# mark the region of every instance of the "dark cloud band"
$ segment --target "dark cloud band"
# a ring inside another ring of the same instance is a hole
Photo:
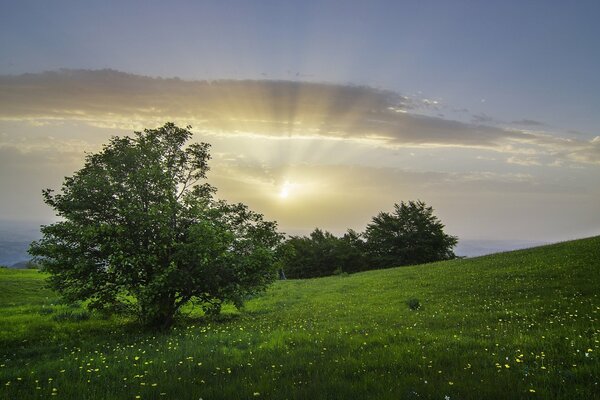
[[[524,151],[580,163],[600,164],[600,147],[596,141],[564,139],[536,132],[485,125],[485,121],[479,120],[468,123],[421,115],[414,112],[415,102],[394,92],[361,86],[282,81],[252,81],[248,80],[192,81],[146,77],[109,70],[88,71],[84,70],[63,70],[56,72],[0,77],[0,120],[76,120],[99,126],[122,127],[127,128],[172,120],[185,124],[191,124],[200,131],[224,135],[256,135],[280,138],[302,136],[371,141],[382,146],[398,147],[407,146],[433,146],[482,148],[514,154]],[[520,125],[537,126],[536,121],[522,120]]]

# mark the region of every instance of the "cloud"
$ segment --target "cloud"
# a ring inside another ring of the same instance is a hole
[[[6,135],[0,135],[0,150],[4,156],[11,154],[21,155],[41,160],[48,164],[64,164],[68,161],[72,162],[81,159],[83,154],[91,148],[90,144],[81,140],[73,139],[68,140],[58,139],[51,136],[40,138],[22,138]]]
[[[516,156],[512,156],[507,159],[507,163],[525,166],[537,166],[542,165],[540,161],[535,157],[527,156],[518,156],[514,155]]]
[[[581,146],[577,141],[574,147],[576,147],[571,151],[565,151],[564,155],[573,161],[581,163],[592,164],[600,164],[600,136],[597,136],[588,142],[582,142],[586,144]]]
[[[511,124],[522,126],[532,127],[533,126],[545,126],[545,123],[530,119],[520,119],[522,120],[511,121]]]
[[[484,113],[479,114],[473,115],[471,121],[476,124],[494,124],[497,122],[494,118]]]
[[[419,107],[434,105],[431,100],[410,98],[394,92],[369,87],[292,81],[245,80],[189,81],[132,75],[112,70],[61,70],[61,71],[0,77],[0,120],[26,122],[37,125],[68,121],[75,121],[96,127],[131,130],[161,125],[168,120],[185,125],[190,124],[198,131],[206,134],[227,136],[244,135],[283,139],[291,137],[306,137],[363,142],[391,148],[412,147],[435,147],[480,148],[514,155],[534,153],[538,155],[580,164],[600,164],[599,144],[583,140],[565,139],[544,133],[485,125],[491,121],[487,114],[470,123],[417,114]],[[537,126],[537,121],[521,120],[521,125]]]

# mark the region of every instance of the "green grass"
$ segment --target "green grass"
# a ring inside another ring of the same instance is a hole
[[[43,287],[43,275],[32,271],[0,270],[0,399],[58,398],[69,399],[220,399],[423,399],[504,399],[508,398],[571,399],[600,398],[600,237],[477,258],[318,279],[277,282],[266,294],[249,302],[242,313],[228,308],[219,321],[208,321],[193,313],[182,317],[173,331],[166,333],[143,333],[133,322],[121,319],[55,317],[55,315],[85,312],[78,307],[59,305],[55,295]],[[412,311],[407,302],[417,298],[421,308]]]

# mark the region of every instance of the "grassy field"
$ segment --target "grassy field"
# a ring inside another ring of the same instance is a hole
[[[43,287],[43,275],[33,271],[0,270],[0,399],[60,398],[65,399],[437,399],[503,399],[507,398],[572,399],[600,398],[600,237],[484,257],[309,280],[277,282],[264,296],[252,300],[241,313],[228,308],[218,321],[209,321],[193,313],[182,316],[171,333],[144,333],[131,320],[103,319],[75,306],[60,305],[55,295]],[[421,308],[413,311],[406,303],[411,299],[418,298]]]

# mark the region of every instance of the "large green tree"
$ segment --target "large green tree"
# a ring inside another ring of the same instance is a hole
[[[168,327],[181,306],[191,301],[212,313],[219,312],[222,303],[230,301],[238,305],[248,296],[264,290],[276,277],[275,249],[282,237],[276,230],[276,223],[268,221],[242,204],[232,205],[214,198],[215,188],[204,182],[208,169],[209,145],[205,143],[187,144],[191,137],[190,127],[180,128],[169,122],[163,127],[136,132],[133,137],[114,137],[97,153],[87,155],[83,168],[64,180],[60,194],[48,189],[43,192],[44,201],[54,209],[61,221],[42,228],[42,239],[32,244],[30,252],[50,275],[50,284],[68,300],[87,300],[90,307],[111,311],[117,309],[134,311],[143,322],[155,326]]]
[[[390,213],[382,212],[375,216],[367,227],[364,236],[366,240],[366,245],[372,265],[378,268],[406,265],[419,264],[455,258],[453,248],[459,239],[444,232],[444,226],[441,222],[433,213],[433,208],[420,201],[409,201],[394,205],[394,211]]]

